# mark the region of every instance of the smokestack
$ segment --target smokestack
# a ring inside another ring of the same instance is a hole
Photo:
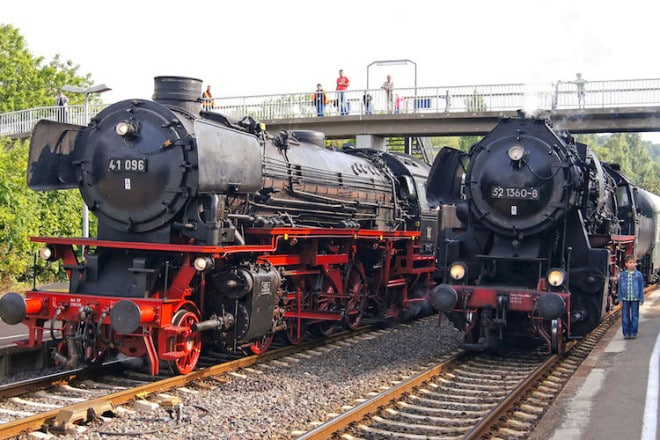
[[[154,89],[153,100],[161,104],[169,106],[175,106],[183,109],[196,116],[198,116],[201,109],[201,103],[200,99],[202,91],[202,80],[194,78],[174,76],[159,76],[154,78]]]

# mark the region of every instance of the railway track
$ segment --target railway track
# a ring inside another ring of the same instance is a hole
[[[10,438],[38,430],[75,434],[79,425],[84,424],[115,410],[118,406],[140,401],[145,403],[147,396],[157,396],[153,399],[162,406],[176,408],[177,398],[161,394],[174,389],[180,390],[190,384],[227,374],[235,374],[239,370],[249,370],[258,364],[273,362],[285,357],[290,358],[301,355],[306,351],[321,349],[326,345],[350,343],[351,338],[358,339],[367,333],[378,331],[372,326],[365,326],[355,331],[338,333],[330,337],[313,339],[294,346],[287,346],[270,350],[264,354],[241,357],[220,364],[206,366],[184,376],[158,377],[132,372],[123,372],[117,364],[106,368],[113,368],[99,377],[91,378],[86,370],[68,371],[25,381],[16,382],[0,387],[0,439]],[[212,363],[212,359],[207,359],[206,364]]]
[[[235,359],[222,365],[210,365],[214,359],[203,360],[209,366],[187,375],[152,381],[152,377],[130,373],[127,378],[115,373],[97,381],[69,372],[61,378],[49,377],[42,386],[32,384],[22,392],[0,392],[0,408],[16,409],[16,414],[13,420],[0,413],[0,438],[8,438],[48,426],[50,430],[66,431],[74,435],[79,425],[86,425],[112,409],[118,414],[136,402],[150,405],[159,400],[162,407],[174,409],[178,398],[160,394],[175,389],[189,393],[200,392],[239,377],[250,376],[255,371],[280,371],[285,364],[294,365],[301,359],[309,358],[313,352],[327,352],[333,348],[323,346],[331,343],[341,348],[350,343],[343,339],[371,339],[369,327],[356,332],[344,333],[330,339],[309,341],[297,346],[269,351],[263,355]],[[424,415],[420,410],[435,393],[440,393],[447,404],[456,393],[459,411],[468,412],[460,406],[461,392],[464,406],[469,404],[470,393],[463,392],[467,387],[489,377],[495,381],[490,386],[486,380],[472,393],[472,397],[496,395],[501,387],[511,388],[514,368],[510,363],[521,364],[520,358],[512,358],[499,367],[504,369],[497,373],[495,367],[473,357],[471,365],[458,365],[459,354],[448,359],[444,354],[445,363],[426,368],[436,375],[446,372],[446,377],[434,383],[416,369],[406,371],[392,394],[388,397],[384,394],[377,397],[382,400],[369,399],[331,422],[344,419],[346,425],[330,427],[330,422],[308,432],[294,431],[291,438],[333,438],[342,434],[344,438],[383,438],[376,431],[368,433],[369,429],[376,430],[387,424],[402,427],[406,438],[420,431],[416,426],[406,427],[407,417],[401,417],[401,413],[409,413],[432,420],[430,433],[443,416],[438,414],[442,407],[433,409],[434,413]],[[510,437],[533,428],[566,382],[595,345],[598,332],[603,330],[597,330],[566,355],[545,360],[547,364],[561,364],[551,372],[539,367],[534,378],[526,379],[532,391],[522,384],[517,385],[509,397],[497,396],[504,403],[469,411],[478,412],[482,421],[459,422],[459,437],[474,438],[492,435]],[[8,396],[17,394],[21,397],[59,406],[51,409],[28,410],[9,401]],[[526,355],[527,369],[543,362],[545,357],[538,354]],[[86,401],[57,402],[55,398],[61,395]],[[195,402],[174,392],[191,406]],[[619,315],[613,315],[605,321],[609,325]],[[465,383],[457,382],[452,386],[451,381],[460,377]],[[448,363],[454,359],[459,367],[451,367]],[[352,424],[353,432],[345,427]],[[361,425],[368,428],[356,431]],[[424,438],[434,438],[433,433]],[[197,408],[201,414],[205,409]]]
[[[460,438],[467,439],[494,438],[522,438],[529,435],[573,374],[621,313],[616,309],[589,335],[578,343],[571,343],[567,353],[553,356],[527,352],[513,352],[496,357],[484,354],[458,353],[440,364],[434,365],[374,396],[306,433],[298,433],[298,440],[340,438],[345,440],[362,439],[404,439],[408,440]]]

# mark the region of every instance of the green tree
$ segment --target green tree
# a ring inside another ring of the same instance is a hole
[[[607,136],[583,135],[577,136],[577,140],[590,146],[602,162],[612,163],[620,165],[621,171],[637,185],[649,191],[656,193],[660,190],[660,164],[653,156],[653,145],[649,142],[643,141],[638,133],[619,133]]]
[[[4,290],[18,282],[29,281],[32,275],[33,255],[41,244],[30,242],[30,236],[60,235],[65,236],[81,236],[81,212],[82,200],[77,190],[36,192],[29,189],[26,182],[26,175],[29,141],[17,141],[13,142],[6,138],[0,138],[0,173],[3,177],[0,181],[0,254],[4,256],[0,261],[0,289]],[[50,281],[62,275],[60,267],[49,265],[40,267],[39,281]],[[46,274],[46,267],[51,271]]]
[[[13,25],[0,24],[0,113],[9,112],[43,106],[54,106],[54,98],[60,88],[66,84],[87,87],[93,85],[90,73],[82,76],[78,74],[79,66],[70,61],[62,61],[60,55],[56,55],[50,62],[45,63],[43,57],[36,57],[28,51],[23,37]],[[71,104],[82,103],[84,98],[80,95],[73,95],[69,97]],[[92,96],[92,101],[100,98]]]
[[[26,179],[29,141],[15,141],[0,137],[0,233],[0,253],[4,256],[0,261],[0,286],[3,290],[17,283],[29,280],[32,274],[33,256],[40,245],[30,241],[30,236],[81,236],[81,211],[82,201],[78,191],[64,191],[38,192],[28,189]],[[62,61],[58,54],[47,64],[42,57],[35,57],[27,49],[24,39],[16,28],[10,25],[0,24],[0,113],[53,105],[56,93],[65,84],[87,87],[92,85],[91,74],[82,76],[78,74],[79,67],[71,61]],[[42,273],[38,281],[48,281],[61,274],[61,268],[54,267],[56,272]],[[70,103],[82,103],[84,98],[80,95],[71,95]]]

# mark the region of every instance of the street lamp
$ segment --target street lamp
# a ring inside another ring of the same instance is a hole
[[[372,65],[382,66],[401,65],[405,65],[409,63],[414,65],[414,81],[415,93],[416,95],[417,83],[417,64],[411,60],[407,59],[403,59],[399,60],[387,60],[375,61],[371,63],[367,66],[367,89],[369,89],[369,70]]]
[[[87,88],[71,85],[65,85],[60,89],[66,92],[84,94],[84,118],[86,124],[89,120],[89,95],[96,93],[100,94],[101,93],[112,90],[104,84],[98,84]],[[87,205],[83,201],[82,220],[83,238],[89,238],[89,214]],[[83,255],[84,253],[84,247],[83,249]]]

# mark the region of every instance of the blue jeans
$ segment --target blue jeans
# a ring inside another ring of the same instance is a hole
[[[323,117],[324,115],[325,105],[320,103],[316,105],[317,109],[317,116],[319,117]]]
[[[622,330],[624,335],[636,336],[638,331],[639,309],[639,301],[627,301],[623,300],[622,303]]]
[[[346,115],[350,112],[348,112],[348,107],[345,98],[345,93],[344,91],[340,91],[339,93],[338,91],[338,105],[340,112],[341,115]]]

